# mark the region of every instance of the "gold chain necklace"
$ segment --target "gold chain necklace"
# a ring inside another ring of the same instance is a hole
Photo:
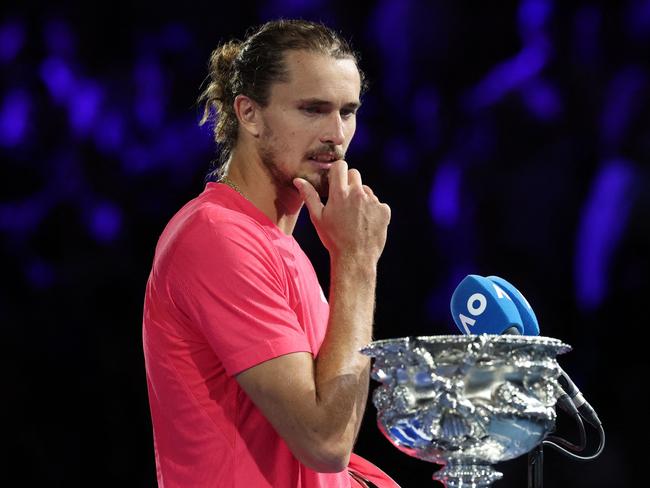
[[[221,183],[225,184],[230,187],[237,192],[243,197],[247,199],[247,198],[239,187],[226,176],[224,176],[218,181]]]

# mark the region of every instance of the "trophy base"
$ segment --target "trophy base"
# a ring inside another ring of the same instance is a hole
[[[487,488],[491,486],[493,482],[502,478],[503,474],[488,464],[472,464],[448,463],[440,470],[434,474],[433,479],[441,482],[448,488]]]

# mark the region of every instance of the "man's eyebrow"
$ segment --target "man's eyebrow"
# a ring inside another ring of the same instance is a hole
[[[309,98],[307,99],[301,99],[297,102],[302,106],[304,105],[315,106],[330,106],[334,104],[329,101],[324,100],[315,98]],[[343,107],[347,109],[351,109],[356,110],[361,106],[361,101],[352,102],[346,103]]]

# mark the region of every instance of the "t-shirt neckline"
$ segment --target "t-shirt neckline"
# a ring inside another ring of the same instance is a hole
[[[281,238],[294,242],[295,238],[291,235],[286,234],[265,214],[249,200],[233,188],[226,184],[212,181],[206,183],[206,189],[229,192],[231,197],[240,205],[247,215],[252,217],[265,227],[270,228],[274,234]]]

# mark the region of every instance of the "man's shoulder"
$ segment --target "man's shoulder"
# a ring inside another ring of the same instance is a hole
[[[234,271],[246,268],[256,269],[262,267],[270,269],[276,269],[281,266],[282,258],[273,237],[262,223],[253,216],[213,201],[197,198],[186,205],[171,219],[161,236],[156,251],[157,262],[163,260],[170,264],[181,263],[185,266],[192,268],[195,262],[203,266],[209,262],[220,265],[220,269]]]
[[[195,238],[199,235],[204,235],[206,239],[211,239],[230,241],[234,238],[242,238],[252,242],[268,243],[270,239],[266,229],[258,220],[239,209],[230,207],[217,200],[204,198],[199,196],[185,205],[170,221],[165,229],[162,238],[167,237],[172,239]]]
[[[256,235],[267,235],[262,224],[252,216],[245,213],[238,209],[230,208],[214,201],[199,201],[189,214],[191,226],[204,227],[224,233],[234,232],[235,233],[250,233]]]

